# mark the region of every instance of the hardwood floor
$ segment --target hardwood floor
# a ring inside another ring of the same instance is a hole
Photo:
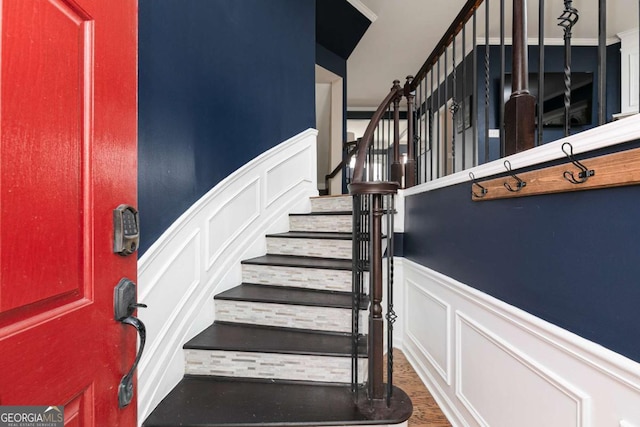
[[[413,412],[408,424],[411,427],[423,426],[436,427],[450,427],[451,425],[440,409],[430,393],[424,385],[401,351],[394,348],[394,376],[393,383],[407,393],[411,399],[413,404]]]

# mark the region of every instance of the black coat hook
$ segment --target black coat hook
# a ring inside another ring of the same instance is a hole
[[[565,171],[563,174],[564,179],[574,184],[580,184],[586,182],[588,178],[595,175],[595,170],[590,170],[580,162],[573,157],[573,148],[571,144],[566,141],[561,147],[562,150],[573,165],[580,169],[580,171],[578,175],[578,179],[576,179],[573,172],[569,171]],[[568,152],[564,149],[567,144],[570,151]]]
[[[475,177],[473,173],[469,171],[469,177],[471,178],[472,182],[472,189],[471,191],[473,196],[477,198],[482,198],[487,194],[488,190],[477,182]],[[476,194],[473,190],[473,185],[474,185],[478,186],[481,190],[480,194]]]
[[[512,178],[514,178],[517,182],[516,187],[515,189],[511,187],[509,183],[505,182],[503,184],[506,189],[511,192],[519,192],[522,188],[526,186],[526,182],[524,181],[515,174],[512,171],[511,164],[509,160],[505,160],[504,165],[507,170]]]

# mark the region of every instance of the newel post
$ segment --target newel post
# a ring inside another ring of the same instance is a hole
[[[405,188],[409,188],[416,185],[415,141],[414,140],[414,106],[415,92],[411,91],[411,84],[413,80],[413,76],[409,75],[406,79],[406,82],[404,88],[404,94],[407,100],[407,158],[405,166]]]
[[[394,80],[392,90],[396,90],[398,95],[395,97],[393,102],[394,106],[394,114],[393,118],[394,124],[393,157],[393,161],[391,165],[390,176],[392,182],[402,183],[403,169],[403,165],[400,160],[400,149],[399,145],[400,135],[400,130],[399,126],[400,114],[399,110],[401,94],[400,90],[401,88],[399,80]]]
[[[512,93],[505,106],[505,154],[510,155],[533,148],[535,144],[535,112],[536,98],[530,94],[528,84],[528,61],[526,0],[513,0],[513,28],[512,59]]]

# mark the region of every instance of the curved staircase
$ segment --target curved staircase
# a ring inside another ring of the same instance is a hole
[[[411,401],[402,390],[395,388],[391,408],[379,408],[371,406],[360,391],[360,401],[356,401],[351,389],[352,361],[351,208],[352,200],[348,195],[311,198],[312,214],[290,214],[290,232],[267,235],[267,255],[242,261],[242,284],[215,296],[215,322],[184,345],[185,363],[185,376],[142,424],[146,427],[187,426],[243,426],[388,425],[405,423],[412,411]],[[366,342],[358,350],[358,383],[364,383],[367,363]],[[366,313],[363,309],[360,324],[367,326]]]

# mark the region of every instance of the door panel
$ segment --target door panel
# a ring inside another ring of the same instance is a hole
[[[113,320],[113,289],[123,276],[136,280],[136,254],[124,258],[113,253],[112,210],[122,203],[136,206],[136,98],[137,4],[135,0],[102,1],[98,0],[2,0],[1,4],[0,139],[0,405],[64,405],[66,426],[134,426],[136,422],[136,401],[119,410],[117,392],[121,377],[127,373],[135,357],[136,331]]]
[[[93,55],[90,37],[92,22],[79,12],[59,1],[24,0],[17,2],[13,15],[32,18],[3,20],[2,110],[2,162],[9,168],[3,168],[0,181],[2,206],[0,222],[3,236],[20,229],[19,239],[2,239],[2,288],[0,292],[0,312],[73,293],[76,299],[83,296],[84,284],[91,285],[84,280],[83,260],[91,257],[91,244],[85,246],[83,238],[85,221],[84,202],[88,199],[90,187],[83,177],[84,154],[92,141],[83,140],[83,129],[90,126],[90,109],[83,105],[92,101],[90,74],[83,66]],[[38,253],[37,262],[24,254]],[[44,248],[42,241],[53,242]],[[24,197],[33,203],[21,203]]]

